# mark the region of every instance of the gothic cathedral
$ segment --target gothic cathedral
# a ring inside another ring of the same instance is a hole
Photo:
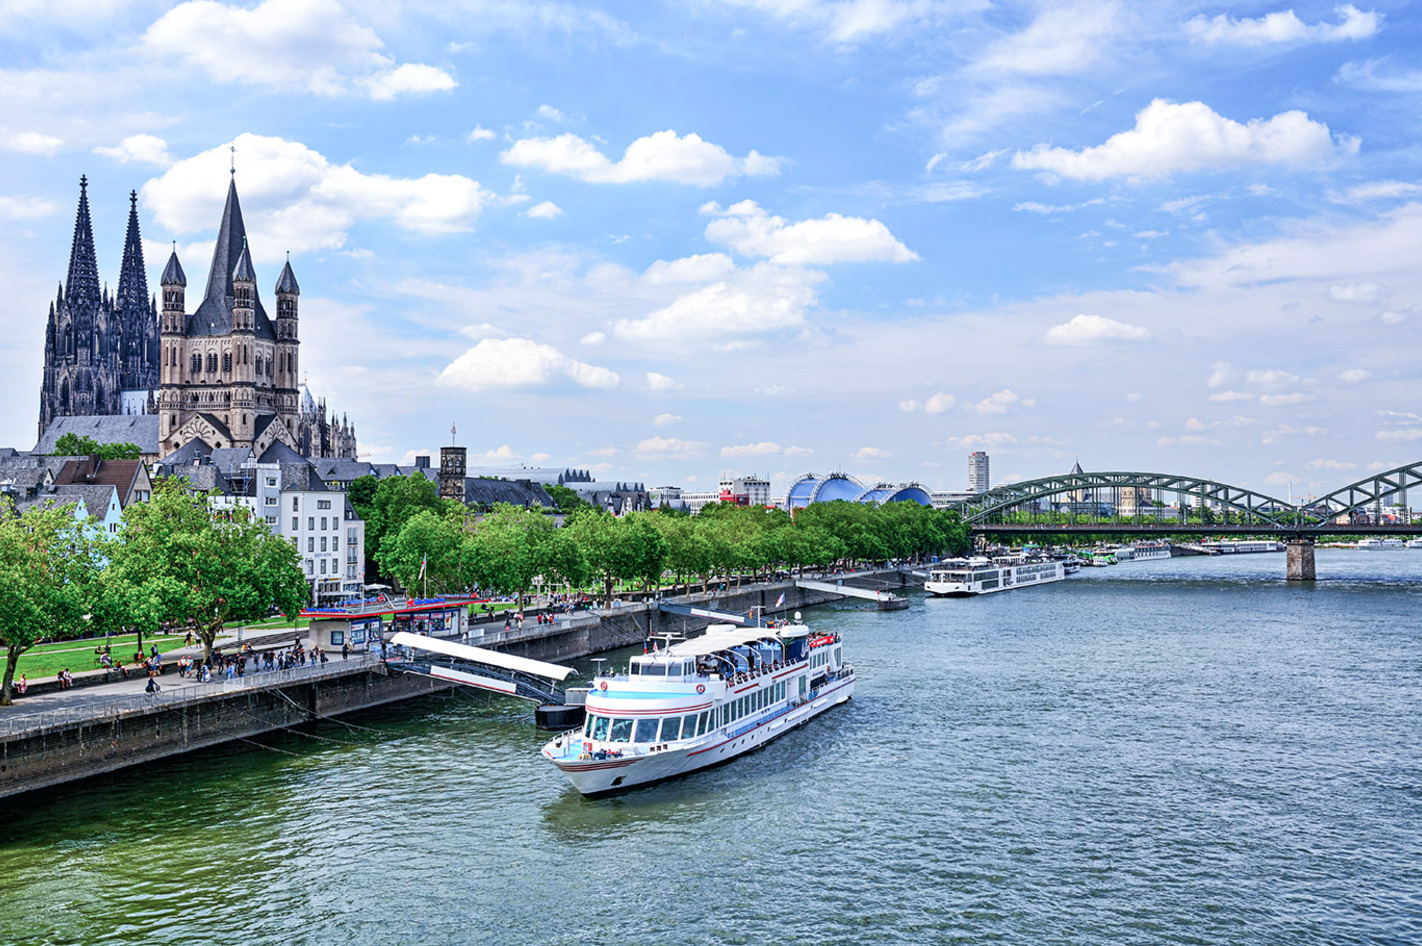
[[[41,436],[54,416],[156,413],[160,454],[166,456],[196,440],[210,449],[248,447],[260,458],[278,442],[306,457],[356,457],[355,430],[345,418],[327,417],[325,401],[316,402],[299,380],[298,285],[288,259],[275,285],[276,319],[270,319],[259,296],[234,178],[228,192],[205,291],[194,312],[185,312],[186,278],[174,249],[160,279],[162,311],[148,295],[134,193],[118,293],[112,300],[99,286],[85,182],[83,178],[68,278],[50,312],[40,415]]]

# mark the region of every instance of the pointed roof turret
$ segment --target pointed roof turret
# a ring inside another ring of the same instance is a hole
[[[87,176],[81,176],[81,193],[78,205],[67,278],[65,284],[65,298],[70,308],[97,307],[100,302],[100,288],[87,193]]]
[[[286,261],[275,288],[276,293],[299,295],[300,290],[290,264],[288,252]]]
[[[1084,470],[1080,467],[1079,460],[1075,462],[1070,474],[1075,475],[1084,475]]]
[[[189,333],[195,335],[227,335],[232,329],[233,278],[246,246],[246,233],[234,178],[230,183],[216,242],[204,298],[189,320]],[[259,337],[275,339],[275,332],[258,296],[254,301],[256,313],[255,331]]]
[[[185,275],[176,252],[176,243],[174,242],[173,249],[160,281],[162,285],[174,285],[186,287],[187,283]]]
[[[147,285],[138,215],[136,209],[137,191],[130,191],[130,209],[121,271],[116,300],[116,308],[122,311],[139,313],[145,310],[149,295]]]
[[[232,276],[233,281],[239,281],[255,283],[256,277],[244,235],[240,255]]]

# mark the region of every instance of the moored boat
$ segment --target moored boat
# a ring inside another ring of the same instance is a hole
[[[626,673],[599,675],[587,696],[584,726],[554,737],[541,752],[584,795],[606,794],[670,779],[724,762],[760,747],[836,705],[851,699],[855,680],[854,668],[844,661],[842,640],[836,635],[813,635],[797,614],[795,622],[776,627],[709,626],[705,635],[631,658]]]
[[[966,597],[1063,580],[1066,576],[1063,561],[1040,559],[991,559],[979,558],[947,560],[933,567],[924,585],[925,591],[940,597]]]

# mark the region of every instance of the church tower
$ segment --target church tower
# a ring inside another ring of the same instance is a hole
[[[123,394],[123,413],[142,413],[150,392],[155,392],[158,386],[158,369],[160,360],[156,303],[149,294],[136,203],[137,191],[130,191],[130,209],[118,289],[114,301],[114,314],[111,344],[120,361],[120,387]]]

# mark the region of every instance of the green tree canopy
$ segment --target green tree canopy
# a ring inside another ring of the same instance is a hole
[[[86,435],[81,437],[71,432],[63,435],[56,440],[54,455],[61,456],[83,456],[94,455],[103,460],[132,460],[140,458],[140,449],[137,445],[125,442],[121,443],[100,444]]]

